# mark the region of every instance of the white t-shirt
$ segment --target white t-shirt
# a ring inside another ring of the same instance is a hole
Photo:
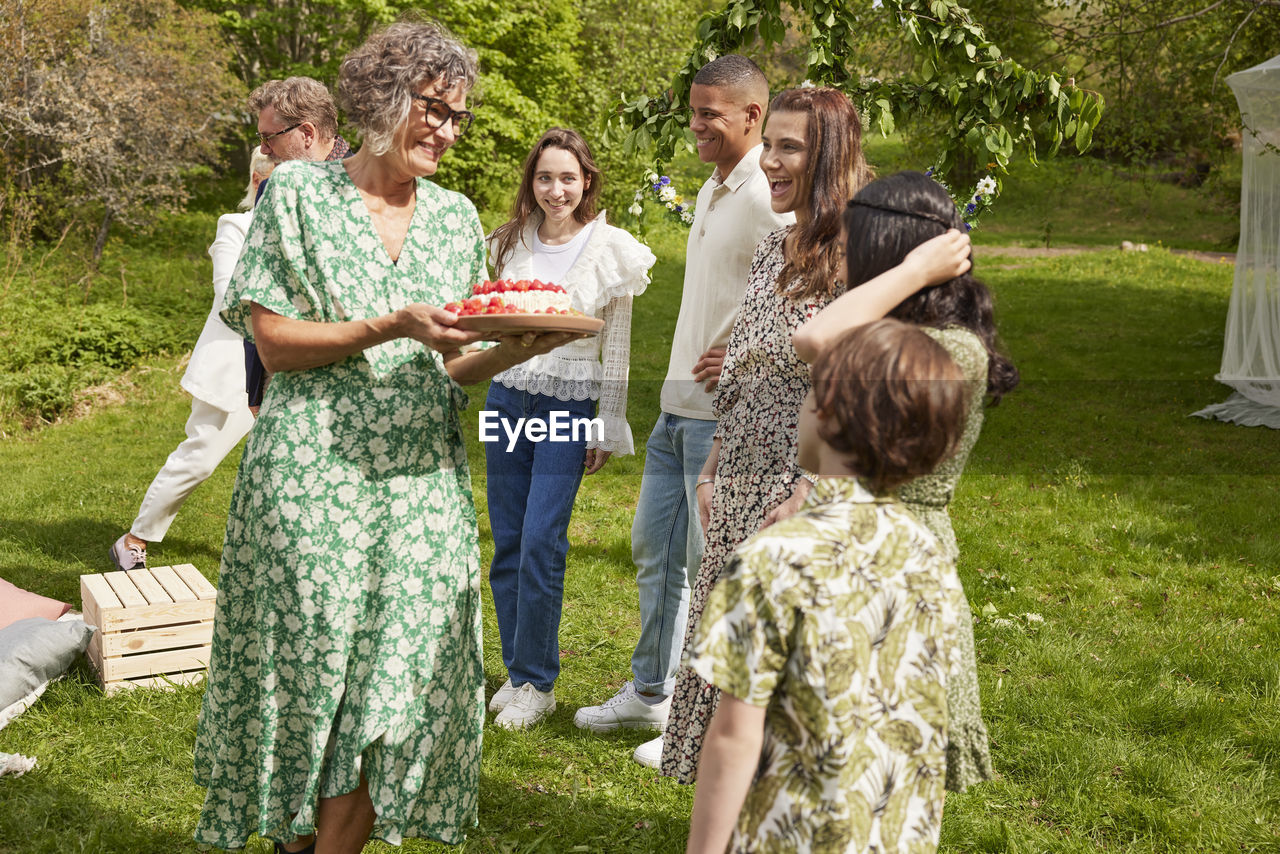
[[[558,245],[549,245],[542,242],[537,233],[537,228],[533,232],[533,251],[532,256],[533,278],[544,282],[555,283],[561,282],[575,263],[586,245],[595,226],[594,220],[586,224],[569,242]]]

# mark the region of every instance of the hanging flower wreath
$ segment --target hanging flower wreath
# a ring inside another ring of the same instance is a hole
[[[652,196],[670,212],[675,220],[687,226],[692,224],[694,219],[694,206],[678,193],[670,177],[661,175],[651,170],[644,175],[644,185],[635,192],[632,203],[628,209],[628,213],[638,217],[643,213],[646,196]]]

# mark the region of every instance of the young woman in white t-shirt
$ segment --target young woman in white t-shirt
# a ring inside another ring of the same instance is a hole
[[[489,237],[490,262],[498,278],[540,280],[561,285],[568,293],[575,309],[606,322],[598,336],[575,341],[497,375],[490,385],[485,408],[502,420],[497,441],[485,442],[488,506],[495,551],[489,574],[508,679],[490,701],[499,726],[519,730],[542,720],[556,708],[553,685],[559,671],[559,633],[570,516],[583,473],[595,474],[613,453],[633,454],[635,444],[625,416],[632,298],[645,290],[655,255],[626,231],[609,225],[596,209],[602,177],[583,138],[572,130],[553,128],[544,133],[527,157],[511,217]],[[524,426],[543,422],[551,428],[543,441],[531,441]]]

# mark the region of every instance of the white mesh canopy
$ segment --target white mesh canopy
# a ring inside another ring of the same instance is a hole
[[[1227,79],[1240,107],[1243,126],[1243,168],[1240,237],[1226,328],[1223,357],[1217,379],[1237,391],[1230,400],[1194,414],[1242,423],[1280,428],[1280,55],[1252,68],[1232,74]]]

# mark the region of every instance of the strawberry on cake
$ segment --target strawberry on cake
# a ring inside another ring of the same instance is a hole
[[[460,316],[470,316],[488,314],[581,314],[571,308],[571,302],[568,293],[558,285],[537,280],[503,280],[481,282],[473,287],[473,296],[458,303],[448,303],[444,308]]]

